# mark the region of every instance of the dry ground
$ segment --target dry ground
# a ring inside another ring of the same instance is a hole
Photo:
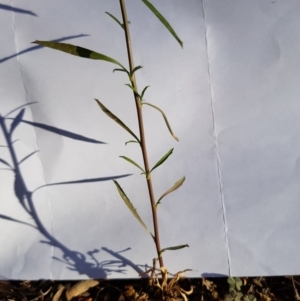
[[[126,301],[134,300],[138,301],[161,300],[156,289],[149,286],[149,279],[144,279],[134,280],[100,280],[96,281],[90,280],[82,282],[74,281],[51,281],[47,280],[35,281],[0,281],[0,300],[26,301],[59,301],[57,300],[66,301],[70,300],[79,301]],[[255,297],[257,301],[287,301],[300,300],[297,290],[300,289],[300,276],[284,276],[282,277],[269,277],[241,278],[242,284],[239,291],[241,295],[240,299],[235,295],[229,296],[229,285],[226,278],[212,278],[208,279],[196,278],[188,278],[180,280],[180,286],[183,290],[188,291],[193,287],[193,293],[189,295],[187,300],[207,301],[240,300],[250,300]],[[169,297],[169,300],[184,300],[183,296],[179,298]]]

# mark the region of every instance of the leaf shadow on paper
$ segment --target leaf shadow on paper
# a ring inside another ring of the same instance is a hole
[[[29,10],[27,10],[20,8],[14,7],[10,5],[1,4],[0,2],[0,9],[14,12],[15,13],[27,14],[35,17],[38,17],[38,15],[33,12]]]
[[[38,50],[42,48],[44,48],[44,46],[38,45],[37,46],[33,46],[25,49],[21,51],[5,57],[1,58],[0,59],[0,64],[8,60],[24,54],[33,51]],[[78,35],[74,35],[60,38],[52,40],[50,41],[56,42],[60,42],[72,39],[84,37],[90,36],[87,34],[80,34]]]
[[[100,250],[96,249],[89,251],[85,254],[70,249],[65,244],[54,237],[45,226],[40,218],[33,199],[33,195],[37,190],[47,186],[76,184],[77,185],[86,183],[106,181],[131,176],[127,174],[112,176],[77,180],[52,183],[41,186],[32,191],[27,188],[24,177],[21,171],[20,165],[26,160],[36,153],[37,151],[32,152],[19,161],[16,154],[13,138],[13,133],[18,126],[23,123],[33,126],[39,127],[50,132],[83,142],[99,144],[103,144],[104,142],[80,135],[48,125],[27,121],[23,119],[26,105],[16,108],[3,117],[0,113],[0,127],[3,133],[6,145],[0,145],[8,148],[11,159],[9,161],[0,158],[0,163],[7,168],[2,168],[13,172],[15,177],[14,184],[14,192],[21,206],[27,213],[31,219],[32,223],[25,222],[6,215],[0,214],[1,219],[31,227],[40,232],[45,239],[39,242],[53,246],[62,252],[62,258],[53,257],[53,259],[63,263],[68,269],[76,272],[81,275],[85,275],[89,278],[105,278],[112,273],[126,274],[126,267],[130,267],[139,273],[143,272],[141,268],[119,253],[130,250],[130,248],[117,252],[111,250],[107,248],[101,248],[105,253],[116,259],[97,261],[96,255]],[[7,117],[15,112],[18,112],[15,118]],[[8,125],[10,122],[10,129]]]

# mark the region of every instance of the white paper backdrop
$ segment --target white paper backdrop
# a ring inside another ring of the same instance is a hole
[[[300,4],[296,1],[240,1],[152,0],[154,4],[173,26],[185,44],[183,50],[141,1],[127,0],[135,63],[144,67],[137,74],[139,88],[150,85],[145,98],[165,111],[180,142],[176,142],[169,134],[158,112],[145,108],[146,133],[151,165],[174,146],[174,152],[164,165],[152,173],[157,198],[184,174],[187,178],[182,188],[166,198],[159,209],[162,247],[188,243],[190,248],[165,254],[165,263],[171,272],[187,268],[196,269],[190,276],[211,275],[274,275],[299,273],[300,263],[297,259],[299,244],[298,199],[300,195],[298,158],[300,129],[297,118],[299,111],[298,91],[299,87],[299,24]],[[146,264],[151,264],[155,249],[151,240],[122,202],[111,180],[116,177],[144,220],[150,227],[152,220],[143,179],[135,168],[118,157],[123,154],[141,162],[141,156],[136,145],[123,145],[131,137],[101,111],[93,99],[97,98],[134,130],[138,131],[131,91],[124,84],[128,82],[124,74],[112,71],[114,66],[108,63],[78,58],[31,44],[34,40],[56,40],[77,45],[106,54],[127,65],[124,36],[121,29],[105,12],[120,16],[119,1],[17,1],[3,1],[0,5],[0,31],[1,39],[0,62],[0,160],[0,278],[31,279],[47,278],[60,279],[137,277]],[[20,121],[10,135],[10,129],[15,119]]]

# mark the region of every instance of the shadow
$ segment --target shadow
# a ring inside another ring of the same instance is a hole
[[[23,9],[10,6],[11,5],[0,4],[0,9],[14,12],[15,13],[19,13],[26,14],[37,17],[39,16],[33,12],[32,11]]]
[[[0,157],[0,162],[6,166],[8,170],[11,170],[14,174],[14,192],[20,204],[30,217],[31,223],[25,222],[6,215],[0,214],[0,218],[12,222],[18,223],[25,226],[29,226],[40,232],[46,240],[39,241],[58,249],[63,253],[62,258],[53,257],[52,258],[65,264],[69,270],[75,271],[81,275],[85,275],[89,278],[106,278],[109,273],[126,273],[125,266],[129,266],[137,270],[137,268],[133,263],[122,256],[118,255],[119,253],[107,249],[103,250],[115,256],[117,260],[108,260],[99,262],[94,255],[100,252],[97,248],[84,254],[70,249],[60,241],[53,236],[47,229],[40,218],[34,204],[33,193],[37,190],[47,186],[73,184],[82,184],[86,183],[108,181],[129,176],[129,174],[118,175],[114,176],[84,179],[47,184],[37,188],[33,191],[29,190],[26,185],[25,180],[21,172],[20,165],[26,160],[36,153],[37,151],[32,152],[19,161],[14,148],[13,133],[18,126],[24,122],[33,126],[38,126],[55,134],[62,135],[66,137],[84,142],[103,144],[104,142],[93,139],[47,125],[30,122],[23,120],[25,109],[23,105],[18,108],[19,111],[15,118],[7,117],[17,110],[13,110],[4,117],[0,115],[0,129],[2,130],[4,137],[11,159],[11,164]],[[9,128],[7,123],[7,119],[11,123]]]
[[[141,278],[149,278],[148,274],[144,274],[145,270],[141,269],[140,266],[135,264],[131,261],[124,257],[125,256],[120,255],[120,253],[130,250],[132,248],[128,248],[124,250],[117,252],[115,252],[105,247],[102,247],[102,250],[108,253],[113,256],[121,262],[124,267],[128,266],[130,267],[137,272],[138,275],[141,275]],[[146,268],[149,268],[147,265]]]
[[[37,46],[33,46],[23,50],[17,53],[15,53],[9,56],[2,58],[0,58],[0,63],[2,63],[8,60],[23,54],[43,48],[44,48],[44,46],[38,45]],[[61,38],[53,40],[50,41],[55,42],[60,42],[72,39],[84,37],[90,36],[86,34],[78,34],[80,35],[75,35]]]
[[[80,141],[85,142],[99,144],[107,144],[104,142],[100,141],[83,136],[75,133],[58,128],[44,124],[29,121],[25,120],[20,120],[20,122],[31,125],[35,127],[37,127],[61,136],[63,136],[71,139]],[[15,120],[17,120],[13,118],[7,118],[5,119]],[[25,110],[26,109],[22,109],[21,112],[23,111],[23,115]]]
[[[130,174],[126,174],[124,175],[107,177],[93,178],[77,180],[71,181],[61,182],[46,184],[35,189],[32,193],[33,193],[42,188],[50,186],[63,185],[78,184],[89,183],[106,181],[119,179],[125,177],[132,175]]]
[[[203,273],[202,272],[201,277],[206,278],[220,278],[227,277],[225,278],[229,277],[229,275],[217,273]]]

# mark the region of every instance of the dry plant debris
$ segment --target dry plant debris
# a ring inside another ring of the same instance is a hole
[[[0,301],[99,301],[176,301],[180,300],[197,301],[224,301],[229,292],[228,278],[212,278],[208,279],[202,278],[185,278],[183,271],[175,274],[173,278],[168,278],[168,272],[163,269],[159,272],[153,271],[149,278],[121,280],[101,280],[71,281],[53,281],[49,280],[37,281],[0,281]],[[300,276],[288,276],[284,277],[241,277],[242,284],[241,287],[242,298],[236,300],[245,301],[251,300],[246,296],[253,295],[257,301],[299,301],[299,296],[298,291],[300,287]]]

